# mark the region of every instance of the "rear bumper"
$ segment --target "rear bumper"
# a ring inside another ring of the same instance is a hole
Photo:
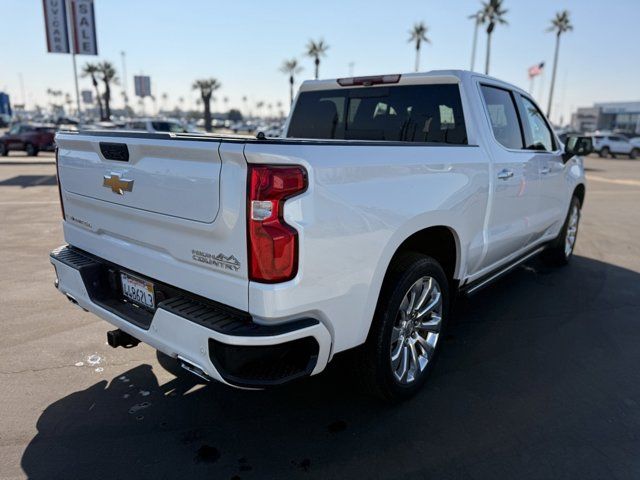
[[[211,378],[233,386],[248,388],[258,388],[285,383],[301,377],[317,374],[323,370],[328,362],[332,338],[322,323],[312,319],[303,319],[272,326],[255,324],[248,314],[203,299],[153,280],[161,293],[155,311],[147,311],[124,301],[115,279],[120,271],[128,270],[71,247],[66,246],[52,251],[50,257],[57,274],[56,285],[58,290],[83,309],[91,312],[122,330],[168,355],[178,358],[199,369]]]

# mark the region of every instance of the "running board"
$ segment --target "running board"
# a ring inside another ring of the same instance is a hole
[[[470,296],[476,293],[483,288],[494,282],[514,269],[523,263],[541,253],[545,249],[545,245],[538,248],[510,263],[496,271],[469,284],[461,287],[460,292],[466,295]]]

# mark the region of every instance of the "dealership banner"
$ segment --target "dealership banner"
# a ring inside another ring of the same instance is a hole
[[[151,96],[151,91],[150,76],[134,76],[134,80],[135,94],[136,96],[141,97]]]
[[[48,53],[70,53],[69,42],[69,37],[67,27],[67,23],[66,0],[43,0],[43,4],[47,45]]]
[[[93,0],[72,0],[71,6],[72,12],[72,18],[74,50],[75,54],[90,55],[98,55],[96,32],[94,9]]]

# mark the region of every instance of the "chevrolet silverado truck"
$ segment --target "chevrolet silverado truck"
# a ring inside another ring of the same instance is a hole
[[[75,304],[117,327],[108,333],[109,345],[131,347],[143,342],[172,357],[194,374],[240,388],[263,388],[320,373],[337,354],[351,349],[358,377],[376,394],[391,400],[405,399],[419,389],[435,364],[455,296],[475,292],[539,252],[554,265],[566,264],[572,256],[586,189],[582,157],[593,148],[588,137],[571,137],[562,145],[538,106],[525,91],[497,79],[465,71],[435,71],[427,73],[347,78],[303,82],[280,139],[105,131],[57,133],[57,171],[66,245],[51,252],[58,290]]]

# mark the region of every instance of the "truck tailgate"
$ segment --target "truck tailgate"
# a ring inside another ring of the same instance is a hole
[[[64,226],[65,238],[70,244],[135,272],[234,307],[246,310],[248,284],[246,263],[246,166],[242,143],[221,144],[214,139],[176,139],[117,135],[61,133],[56,138],[58,149],[58,171],[66,220]]]

